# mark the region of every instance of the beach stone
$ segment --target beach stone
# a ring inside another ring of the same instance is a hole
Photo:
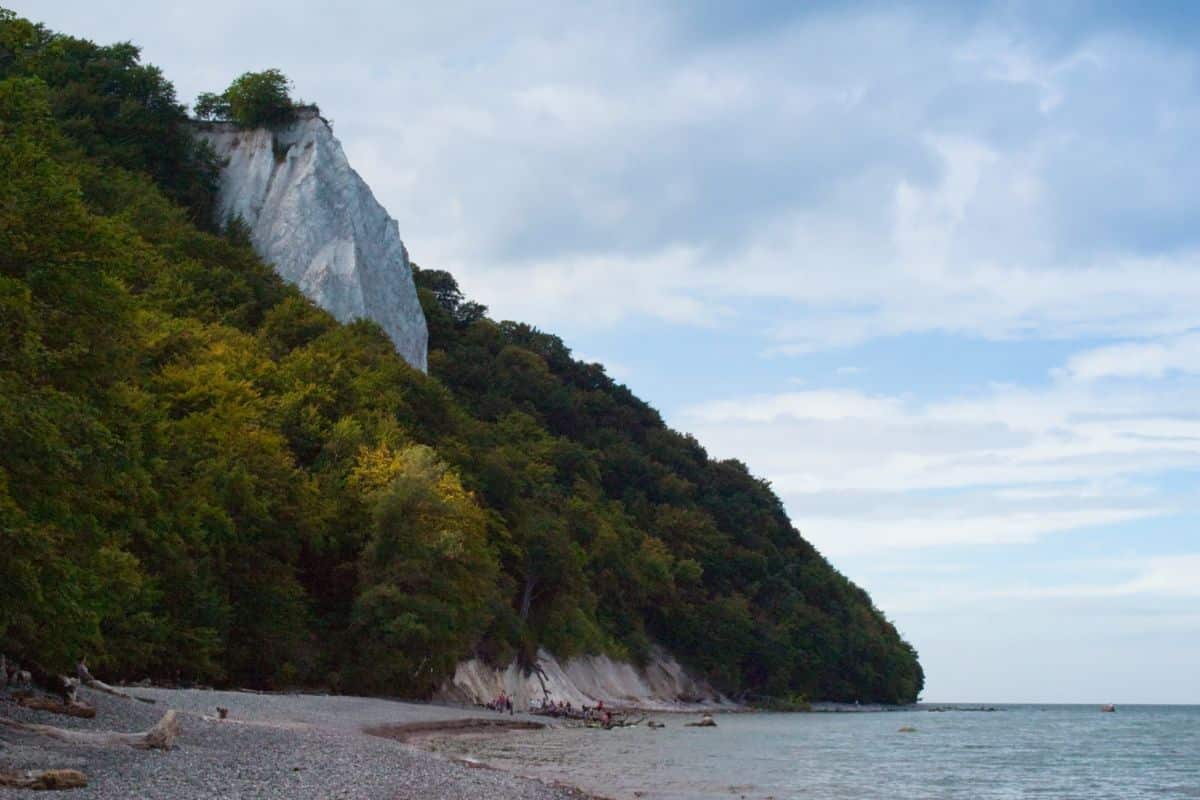
[[[86,730],[140,731],[150,728],[167,707],[177,710],[182,727],[174,749],[168,752],[78,746],[29,735],[12,735],[0,753],[0,772],[71,768],[87,776],[88,786],[71,791],[71,800],[243,800],[250,797],[259,800],[415,800],[419,798],[517,800],[564,800],[583,797],[578,792],[510,774],[454,762],[395,740],[365,734],[364,726],[452,721],[487,716],[488,712],[370,698],[128,688],[129,693],[157,700],[155,706],[81,689],[80,696],[98,709],[95,719],[65,718],[18,706],[0,697],[5,717]],[[28,799],[28,790],[0,788],[0,800]],[[217,705],[231,710],[224,722],[211,715]]]

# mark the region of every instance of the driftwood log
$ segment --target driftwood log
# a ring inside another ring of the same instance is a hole
[[[79,788],[85,787],[87,783],[85,775],[81,772],[71,769],[51,769],[44,770],[13,772],[0,772],[0,787],[4,787],[39,790],[57,790]]]
[[[151,704],[156,703],[153,699],[134,696],[113,687],[95,678],[86,665],[85,660],[81,659],[77,664],[76,668],[77,678],[81,684],[97,691],[126,699],[132,699]]]
[[[174,710],[168,710],[156,725],[143,733],[128,733],[101,731],[70,730],[47,725],[24,723],[0,717],[0,727],[21,732],[44,736],[71,744],[102,747],[113,746],[127,746],[138,749],[157,749],[168,750],[172,748],[180,730],[179,718]]]
[[[31,696],[18,698],[16,702],[22,707],[81,718],[93,718],[97,715],[95,707],[77,701],[66,702],[50,697],[43,697]]]
[[[75,699],[76,683],[65,676],[49,672],[36,662],[26,659],[22,662],[10,661],[4,656],[0,654],[0,674],[4,674],[4,682],[10,684],[14,687],[34,685],[42,688],[49,693],[59,696],[64,703],[70,703]]]

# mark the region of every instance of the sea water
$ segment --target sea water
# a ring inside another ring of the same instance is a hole
[[[657,715],[667,728],[634,727],[610,730],[568,728],[441,741],[438,749],[522,774],[569,783],[610,798],[672,800],[716,798],[841,800],[955,798],[974,800],[1022,798],[1070,798],[1136,800],[1147,798],[1200,798],[1200,706],[1122,706],[1114,713],[1101,713],[1098,706],[1007,705],[992,712],[918,709],[872,713],[734,713],[717,715],[717,728],[684,727],[694,716]]]

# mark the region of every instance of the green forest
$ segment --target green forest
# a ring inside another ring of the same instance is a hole
[[[639,662],[657,643],[729,695],[893,702],[913,702],[924,684],[916,654],[863,591],[841,575],[796,532],[775,493],[740,462],[712,460],[694,438],[666,428],[659,414],[595,365],[576,361],[560,339],[524,324],[490,319],[486,308],[463,297],[452,275],[433,269],[413,270],[430,331],[429,376],[410,368],[372,323],[339,324],[282,281],[254,254],[242,229],[213,225],[217,164],[190,136],[188,114],[170,82],[129,43],[104,46],[62,35],[0,9],[0,650],[62,669],[84,654],[97,675],[270,688],[305,687],[428,697],[466,657],[529,663],[540,646],[561,657],[598,652]]]

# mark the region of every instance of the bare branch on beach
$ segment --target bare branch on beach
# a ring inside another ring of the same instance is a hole
[[[118,732],[70,730],[47,725],[24,723],[0,717],[0,727],[20,732],[43,736],[71,744],[102,747],[113,746],[127,746],[139,749],[171,749],[180,731],[180,723],[175,710],[169,710],[154,727],[142,733],[124,733]]]
[[[87,783],[85,775],[81,772],[71,769],[49,769],[14,772],[0,772],[0,787],[4,787],[37,790],[60,790],[86,787]]]
[[[76,668],[77,676],[81,684],[100,692],[127,699],[136,700],[151,704],[157,702],[152,699],[134,696],[113,687],[95,678],[82,658],[77,664]]]

